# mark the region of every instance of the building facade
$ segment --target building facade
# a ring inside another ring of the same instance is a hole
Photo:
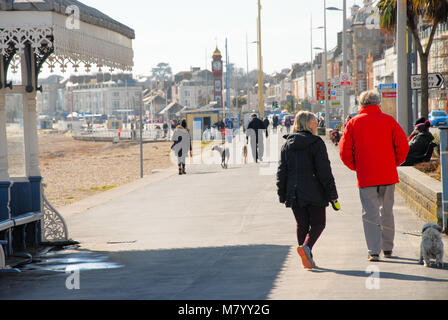
[[[106,115],[113,115],[123,110],[139,112],[142,102],[142,87],[132,85],[128,85],[122,82],[117,83],[112,81],[104,83],[77,84],[69,83],[67,85],[67,101],[72,101],[72,111],[79,113],[86,113]]]

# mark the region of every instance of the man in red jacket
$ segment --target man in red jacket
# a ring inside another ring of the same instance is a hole
[[[379,255],[382,249],[386,258],[391,258],[394,245],[395,227],[393,211],[395,184],[399,183],[397,168],[405,161],[409,150],[406,134],[394,118],[383,113],[379,107],[380,101],[379,95],[374,91],[368,91],[361,94],[359,99],[362,107],[358,115],[347,123],[345,130],[339,145],[341,158],[345,165],[352,170],[356,171],[357,175],[361,201],[363,208],[363,220],[365,236],[369,253],[368,257],[369,261],[379,261]]]

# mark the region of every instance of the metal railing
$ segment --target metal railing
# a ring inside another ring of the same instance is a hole
[[[138,141],[140,138],[140,130],[138,129],[133,130],[127,129],[123,130],[113,129],[95,129],[89,130],[80,130],[72,131],[72,137],[76,139],[97,140],[102,140],[113,141],[114,139],[125,140],[134,140]],[[143,140],[169,140],[169,132],[165,135],[163,129],[144,129],[143,132]]]

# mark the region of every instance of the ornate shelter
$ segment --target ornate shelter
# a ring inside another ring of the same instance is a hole
[[[132,70],[133,62],[132,41],[135,37],[134,31],[100,12],[75,0],[0,0],[0,180],[0,269],[5,268],[5,256],[37,246],[43,241],[66,241],[68,236],[65,226],[57,223],[62,220],[44,197],[42,190],[42,178],[39,163],[38,140],[36,109],[36,92],[43,89],[38,87],[38,76],[44,65],[48,66],[52,72],[57,67],[64,73],[69,67],[75,70],[82,67],[87,71],[96,66],[100,70],[104,68],[126,70]],[[8,161],[8,143],[6,123],[6,94],[13,94],[23,95],[24,177],[10,177],[10,165]],[[8,71],[21,69],[21,85],[13,85],[8,76]]]

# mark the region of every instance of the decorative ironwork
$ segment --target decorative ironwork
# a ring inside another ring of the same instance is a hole
[[[40,72],[43,65],[50,56],[54,51],[54,47],[52,46],[45,46],[39,49],[39,54],[37,54],[35,55],[36,65],[36,74],[38,75]]]
[[[61,215],[51,204],[46,197],[44,193],[44,189],[45,185],[43,185],[42,190],[42,211],[44,215],[42,222],[42,242],[64,242],[69,240],[68,235],[68,231],[66,223],[64,219]]]
[[[77,71],[81,65],[85,67],[86,71],[90,71],[91,67],[95,65],[100,69],[107,66],[111,72],[116,69],[127,71],[131,71],[133,64],[133,51],[131,47],[112,42],[78,30],[70,30],[65,27],[54,24],[54,25],[25,26],[15,27],[4,27],[0,25],[0,54],[6,56],[11,49],[16,50],[19,55],[23,54],[26,50],[26,45],[31,45],[31,49],[39,60],[40,68],[45,64],[53,71],[57,65],[64,72],[69,65]]]
[[[5,269],[6,269],[5,255],[3,249],[2,245],[0,245],[0,270]]]
[[[10,66],[13,73],[17,73],[19,60],[16,55],[17,49],[16,49],[12,46],[10,47],[5,49],[4,51],[5,53],[0,59],[3,59],[3,77],[0,81],[0,89],[8,87],[12,89],[12,82],[8,83],[7,74]]]

